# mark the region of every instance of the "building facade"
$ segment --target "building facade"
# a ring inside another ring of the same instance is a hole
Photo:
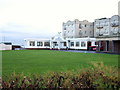
[[[62,32],[62,36],[61,33],[59,33],[55,36],[49,39],[25,39],[25,48],[28,49],[73,49],[86,50],[90,50],[90,48],[94,48],[97,52],[117,53],[120,53],[120,17],[119,15],[115,15],[110,18],[105,18],[95,19],[95,21],[93,22],[88,22],[87,20],[81,21],[80,21],[77,19],[73,20],[75,21],[70,21],[70,20],[65,23],[63,23]]]
[[[24,45],[26,49],[32,49],[30,50],[35,49],[49,49],[50,47],[50,40],[49,39],[45,39],[31,38],[27,38],[29,39],[24,39]]]
[[[120,39],[119,41],[120,35],[120,17],[119,15],[115,15],[110,18],[107,18],[95,19],[94,26],[94,37],[96,38],[98,47],[97,48],[98,53],[100,51],[105,52],[116,53],[120,53],[119,46],[120,48]]]
[[[26,39],[24,40],[25,44],[25,48],[28,49],[52,49],[50,50],[55,49],[59,50],[68,49],[73,49],[84,50],[88,50],[89,48],[89,46],[97,46],[95,45],[96,39],[94,38],[68,38],[64,39],[60,33],[50,39]]]
[[[1,42],[0,45],[0,50],[12,50],[12,43],[10,42]]]
[[[80,21],[77,19],[73,20],[75,21],[70,21],[70,20],[65,23],[63,23],[62,28],[63,26],[62,30],[62,34],[64,38],[80,38],[91,37],[92,39],[93,35],[93,32],[94,34],[93,29],[93,23],[91,22],[86,21],[88,20]]]

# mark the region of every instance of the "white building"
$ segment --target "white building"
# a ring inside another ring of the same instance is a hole
[[[116,37],[120,36],[119,23],[120,17],[117,15],[112,16],[111,18],[107,18],[95,19],[94,26],[94,37]]]
[[[7,43],[9,42],[4,43],[6,42],[1,42],[0,45],[0,50],[12,50],[12,43]]]
[[[94,38],[88,38],[90,37],[86,38],[66,38],[65,40],[59,32],[58,35],[55,36],[50,39],[27,39],[23,40],[25,41],[25,48],[28,49],[59,49],[57,50],[64,49],[74,49],[87,50],[89,46],[97,46],[95,45],[96,39]]]
[[[62,28],[63,26],[62,31],[62,33],[64,38],[82,38],[89,37],[93,37],[94,33],[93,35],[94,31],[93,33],[93,26],[94,28],[93,22],[88,22],[87,20],[81,21],[80,21],[77,19],[73,20],[75,21],[70,21],[70,20],[65,23],[63,23]]]
[[[50,40],[48,39],[40,39],[36,38],[38,39],[32,38],[27,38],[29,39],[24,39],[24,44],[26,49],[49,49],[50,47]]]

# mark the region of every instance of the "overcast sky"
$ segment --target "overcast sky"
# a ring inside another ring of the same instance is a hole
[[[67,22],[69,20],[73,21],[75,19],[79,19],[80,21],[85,20],[92,22],[94,21],[94,19],[106,17],[109,18],[114,15],[117,15],[118,13],[118,4],[119,0],[0,0],[0,33],[3,40],[4,41],[10,41],[14,43],[12,44],[23,44],[23,39],[26,38],[48,38],[58,33],[56,32],[61,32],[62,30],[62,24],[63,22]]]

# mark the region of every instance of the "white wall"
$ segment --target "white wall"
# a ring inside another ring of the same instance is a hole
[[[10,45],[0,44],[0,50],[12,50],[12,45]]]

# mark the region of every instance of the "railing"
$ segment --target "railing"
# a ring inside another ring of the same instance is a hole
[[[120,25],[117,23],[111,23],[111,26],[114,27],[118,27]]]
[[[104,27],[102,26],[98,26],[97,29],[102,29]]]
[[[103,36],[103,34],[99,34],[99,36]]]

